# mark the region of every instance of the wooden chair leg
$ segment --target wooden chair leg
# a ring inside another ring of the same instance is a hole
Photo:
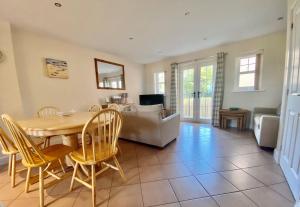
[[[40,207],[44,207],[44,183],[43,172],[43,168],[41,167],[39,167],[39,189],[40,203]]]
[[[17,155],[13,154],[11,160],[12,158],[11,169],[12,172],[11,173],[11,187],[15,187],[15,181],[16,167],[16,156]]]
[[[75,179],[79,164],[76,162],[73,173],[72,180],[71,178],[70,192],[73,190],[74,181]]]
[[[8,175],[11,176],[12,172],[12,155],[9,155],[9,160],[8,171]]]
[[[91,168],[91,175],[92,181],[91,179],[92,189],[92,203],[93,205],[91,206],[96,207],[96,182],[95,169],[95,165],[92,165]]]
[[[29,189],[30,177],[31,173],[31,169],[30,166],[27,170],[27,173],[25,187],[25,193],[28,193]]]
[[[113,159],[116,166],[119,170],[119,172],[124,182],[126,182],[127,179],[126,178],[123,170],[116,157],[117,156],[113,156]]]
[[[118,142],[117,145],[118,151],[121,157],[122,157],[123,153],[121,148]]]

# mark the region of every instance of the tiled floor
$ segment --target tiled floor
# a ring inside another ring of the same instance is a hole
[[[118,174],[112,171],[106,173],[97,179],[97,201],[99,207],[138,207],[149,206],[172,207],[263,207],[292,207],[294,201],[281,170],[273,161],[272,154],[257,147],[255,140],[250,132],[239,132],[235,130],[226,131],[213,128],[207,125],[202,125],[182,123],[180,137],[164,149],[160,149],[140,144],[124,141],[119,141],[124,154],[119,158],[129,181],[123,183]],[[33,191],[27,194],[23,192],[25,174],[18,175],[17,180],[18,186],[13,189],[10,187],[9,178],[3,167],[0,173],[0,201],[9,207],[30,206],[38,206],[38,196],[37,187],[33,185]],[[91,206],[91,191],[81,186],[71,193],[68,192],[70,180],[66,180],[46,191],[46,203],[55,207],[78,207],[82,206],[87,207]]]

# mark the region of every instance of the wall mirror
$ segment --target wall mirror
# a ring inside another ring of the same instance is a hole
[[[98,59],[95,58],[95,70],[96,74],[97,88],[100,89],[112,89],[125,90],[125,82],[124,65],[104,60]]]

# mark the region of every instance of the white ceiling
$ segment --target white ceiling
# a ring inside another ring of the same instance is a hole
[[[129,58],[139,63],[150,63],[168,57],[182,54],[230,42],[236,41],[261,35],[285,29],[286,15],[286,0],[0,0],[0,17],[10,21],[13,25],[44,33],[89,47]],[[54,6],[54,2],[60,2],[63,6],[59,8]],[[281,16],[285,17],[283,21],[276,20]],[[184,16],[188,10],[191,15]],[[128,37],[135,37],[130,41]]]

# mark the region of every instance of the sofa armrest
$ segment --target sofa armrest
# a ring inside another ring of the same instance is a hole
[[[260,146],[273,147],[275,147],[277,143],[277,139],[279,126],[279,116],[266,115],[262,115],[260,118]]]
[[[172,140],[177,138],[179,134],[180,122],[180,115],[177,113],[175,113],[163,119],[161,119],[160,130],[162,141],[163,139],[162,147],[164,146]]]

